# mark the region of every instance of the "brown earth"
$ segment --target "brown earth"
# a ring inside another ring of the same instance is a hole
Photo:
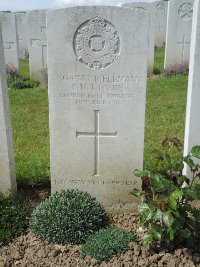
[[[143,248],[140,242],[130,244],[128,251],[113,257],[110,261],[99,263],[94,259],[87,257],[85,259],[81,259],[79,255],[79,250],[81,246],[73,245],[65,245],[65,246],[54,244],[50,244],[35,237],[27,230],[27,233],[17,238],[12,242],[6,246],[0,247],[0,267],[59,267],[91,267],[95,266],[104,267],[135,267],[139,266],[144,267],[187,267],[200,266],[200,244],[197,244],[193,250],[186,248],[179,248],[172,252],[162,251],[158,252],[154,249],[148,250]],[[137,213],[131,212],[125,214],[111,215],[111,222],[120,227],[129,231],[135,231],[140,236],[142,231],[137,223]],[[31,209],[42,199],[49,195],[49,190],[37,189],[27,194],[27,200]],[[24,194],[23,189],[20,193]]]

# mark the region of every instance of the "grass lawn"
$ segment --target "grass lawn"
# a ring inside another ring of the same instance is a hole
[[[17,179],[18,183],[29,184],[33,185],[36,184],[50,182],[49,161],[49,140],[48,117],[48,108],[47,89],[29,89],[27,90],[10,90],[9,92],[11,107],[12,119],[14,138],[14,146],[16,165]],[[187,77],[183,76],[172,78],[165,77],[148,79],[147,90],[146,122],[145,139],[144,166],[150,169],[152,168],[152,164],[151,151],[160,147],[161,142],[165,135],[172,137],[176,136],[183,142],[184,134],[185,112],[187,85]],[[156,49],[155,54],[155,66],[163,67],[164,49]],[[21,60],[21,74],[29,76],[28,67],[28,60]],[[178,155],[182,154],[181,150]]]
[[[154,73],[156,74],[160,74],[156,72],[158,72],[158,70],[161,74],[164,67],[164,59],[165,49],[163,48],[155,48],[154,61]]]
[[[179,76],[174,78],[170,78],[164,77],[153,79],[148,80],[147,100],[146,109],[145,149],[144,156],[144,166],[147,170],[152,168],[151,163],[152,162],[151,153],[152,150],[161,148],[161,143],[165,136],[173,137],[177,137],[183,144],[184,137],[185,117],[187,89],[187,76]],[[182,151],[178,151],[177,155],[182,155]]]
[[[25,76],[26,77],[30,78],[29,73],[29,65],[28,58],[24,58],[26,59],[20,59],[20,71],[21,75]]]
[[[15,154],[16,166],[17,181],[24,184],[28,183],[31,184],[44,183],[49,180],[49,140],[48,117],[48,108],[47,89],[27,89],[25,90],[10,90],[9,93],[11,106],[12,120],[14,144],[14,150]]]

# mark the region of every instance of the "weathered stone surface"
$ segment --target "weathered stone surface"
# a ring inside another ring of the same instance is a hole
[[[6,64],[14,66],[18,71],[19,69],[19,50],[17,34],[17,30],[16,17],[14,13],[8,13],[0,12],[0,23],[2,28],[3,44],[4,49],[5,61]]]
[[[47,35],[48,51],[50,134],[51,154],[51,176],[52,192],[70,188],[75,188],[86,191],[97,198],[107,209],[121,208],[125,203],[127,207],[133,207],[134,200],[130,193],[133,187],[141,188],[141,180],[133,176],[134,169],[143,167],[144,126],[145,120],[145,105],[147,66],[148,34],[148,26],[149,18],[145,11],[116,7],[93,6],[95,7],[80,7],[49,11],[47,15]]]
[[[17,28],[19,43],[19,57],[22,58],[23,58],[28,55],[28,48],[27,31],[27,26],[26,17],[26,13],[22,12],[18,12],[16,13],[17,23]]]
[[[192,29],[191,45],[190,66],[189,65],[190,70],[189,74],[188,91],[187,100],[186,119],[185,134],[184,149],[184,153],[186,156],[194,145],[200,145],[200,77],[199,73],[200,67],[200,3],[198,0],[194,5],[194,15]],[[188,168],[184,168],[184,174],[189,174]]]
[[[47,66],[47,54],[46,33],[46,10],[35,10],[27,12],[27,27],[28,43],[29,57],[29,61],[30,77],[33,79],[38,80],[42,83],[44,84],[45,83],[44,78],[43,71]]]
[[[12,132],[10,120],[9,104],[8,91],[6,81],[6,75],[5,62],[3,48],[3,42],[2,38],[1,27],[0,28],[0,194],[14,193],[16,190],[15,167],[12,142]]]
[[[181,0],[170,0],[168,7],[167,30],[166,42],[165,57],[165,62],[164,64],[165,68],[169,67],[171,63],[171,65],[178,63],[189,61],[190,50],[191,36],[192,21],[193,11],[193,6],[194,0],[189,0],[185,1]]]
[[[149,25],[148,48],[148,64],[147,62],[148,70],[148,74],[150,75],[153,73],[154,57],[155,36],[156,24],[156,2],[150,2],[152,3],[146,2],[133,2],[131,3],[127,3],[123,5],[125,7],[132,8],[135,10],[141,11],[144,10],[148,12],[149,14]]]
[[[155,5],[156,11],[156,18],[155,41],[155,46],[159,47],[163,47],[166,42],[166,32],[167,22],[167,18],[168,2],[166,1],[157,1]]]

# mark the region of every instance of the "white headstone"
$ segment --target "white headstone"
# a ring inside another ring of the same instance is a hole
[[[164,47],[164,46],[166,42],[166,34],[167,20],[167,16],[168,2],[166,1],[158,1],[155,6],[156,10],[156,22],[155,39],[155,46],[160,47]]]
[[[185,133],[184,148],[184,155],[186,156],[190,151],[192,147],[196,145],[200,145],[200,74],[199,76],[200,70],[200,2],[195,0],[194,7],[194,15],[192,28],[191,47],[190,63],[189,67],[190,71],[189,73],[188,92],[187,100],[186,119]],[[189,169],[185,167],[184,174],[189,174]]]
[[[19,57],[22,58],[26,57],[28,54],[28,47],[27,32],[26,15],[26,13],[22,12],[18,12],[16,13],[17,21],[17,27],[19,42]]]
[[[148,70],[148,74],[150,75],[153,73],[154,57],[155,36],[156,20],[155,7],[156,3],[154,2],[150,3],[146,2],[134,2],[130,3],[127,3],[122,5],[122,6],[130,8],[132,8],[135,10],[144,10],[148,12],[149,14],[149,29],[148,48],[148,64],[147,62]]]
[[[170,0],[168,6],[167,29],[166,41],[165,58],[165,62],[164,64],[165,68],[175,64],[189,61],[190,48],[191,36],[192,23],[193,11],[193,4],[194,0]]]
[[[148,34],[148,16],[145,11],[116,7],[96,6],[92,7],[79,7],[47,12],[48,59],[49,75],[49,103],[50,125],[51,163],[51,176],[52,192],[58,191],[62,189],[75,188],[86,191],[93,195],[105,206],[112,209],[126,203],[134,203],[133,199],[129,192],[133,187],[141,188],[141,181],[133,175],[134,169],[143,167],[144,126],[145,122],[145,107]]]
[[[27,27],[28,43],[29,57],[29,61],[30,77],[33,79],[38,80],[42,83],[44,83],[44,76],[42,72],[43,69],[47,67],[47,53],[46,32],[46,10],[33,10],[35,11],[31,11],[27,12]]]
[[[0,29],[0,194],[7,194],[16,192],[16,188],[15,169],[14,158],[12,142],[12,132],[10,119],[9,104],[8,92],[6,80],[6,72],[4,54],[3,47],[3,43],[1,31],[1,26]]]
[[[4,49],[5,61],[6,64],[14,66],[18,71],[19,69],[19,50],[17,32],[17,28],[16,17],[14,13],[8,13],[0,12],[0,23],[2,28],[3,44]]]

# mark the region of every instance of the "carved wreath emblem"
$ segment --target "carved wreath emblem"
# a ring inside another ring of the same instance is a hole
[[[165,5],[162,3],[160,3],[156,5],[157,10],[160,14],[161,13],[165,12]]]
[[[97,15],[92,19],[86,22],[80,26],[75,34],[74,39],[74,50],[77,57],[79,61],[85,64],[89,67],[95,69],[102,69],[114,63],[118,57],[120,49],[120,40],[117,31],[113,25],[99,16]]]
[[[181,5],[178,12],[179,16],[183,19],[187,20],[192,19],[193,13],[193,5],[189,3],[185,3]]]

